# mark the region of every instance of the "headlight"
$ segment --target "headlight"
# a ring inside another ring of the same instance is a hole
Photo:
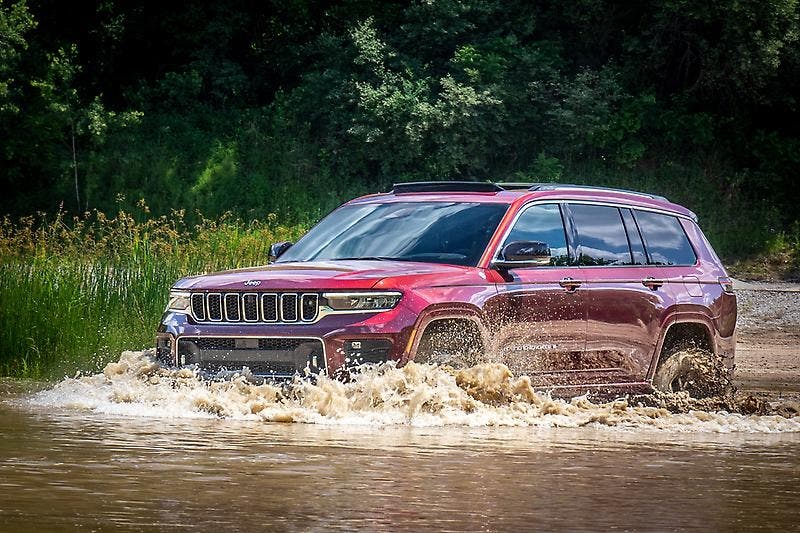
[[[402,295],[398,292],[354,292],[350,293],[324,293],[323,296],[331,309],[339,311],[385,311],[394,308],[400,300]]]
[[[175,290],[170,290],[169,301],[166,310],[167,311],[182,313],[188,313],[190,308],[190,292]]]

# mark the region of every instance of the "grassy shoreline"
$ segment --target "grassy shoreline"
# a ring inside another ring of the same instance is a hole
[[[184,221],[184,212],[175,212],[169,216],[146,218],[139,222],[130,214],[122,212],[112,219],[96,211],[81,219],[65,220],[62,215],[50,220],[28,218],[15,225],[6,220],[0,225],[0,323],[3,327],[0,342],[0,375],[40,379],[98,370],[124,350],[150,346],[171,285],[178,278],[192,274],[264,264],[271,243],[280,240],[295,240],[307,229],[305,225],[281,226],[271,216],[264,222],[246,222],[227,216],[214,220],[204,219],[190,228]]]

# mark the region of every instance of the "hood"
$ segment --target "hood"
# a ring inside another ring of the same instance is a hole
[[[187,277],[180,280],[173,287],[178,289],[240,291],[289,290],[296,291],[371,289],[380,283],[381,289],[393,285],[388,278],[401,278],[404,285],[412,280],[420,282],[446,276],[448,283],[458,283],[466,278],[477,278],[479,269],[471,267],[400,261],[356,260],[347,261],[279,263],[263,266],[232,270],[205,275]]]

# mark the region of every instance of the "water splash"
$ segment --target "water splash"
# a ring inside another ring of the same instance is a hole
[[[693,400],[684,393],[662,394],[635,399],[623,398],[601,403],[582,397],[566,401],[535,391],[528,376],[515,377],[507,367],[498,363],[486,363],[460,370],[424,364],[410,363],[399,369],[392,363],[365,368],[348,383],[321,377],[314,383],[298,380],[285,386],[252,383],[243,375],[228,381],[204,381],[191,369],[166,369],[155,363],[148,352],[123,352],[119,361],[107,365],[102,373],[63,380],[52,388],[35,394],[28,400],[31,404],[48,408],[84,409],[102,413],[151,417],[218,418],[338,425],[481,426],[583,427],[626,429],[652,429],[679,432],[800,432],[800,419],[776,415],[751,415],[731,411],[731,405],[707,400]]]

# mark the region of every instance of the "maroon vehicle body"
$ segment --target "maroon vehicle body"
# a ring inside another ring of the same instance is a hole
[[[392,192],[358,198],[344,205],[403,202],[494,203],[508,205],[476,266],[464,266],[425,262],[352,259],[274,263],[270,265],[181,279],[173,286],[173,293],[191,298],[188,311],[166,310],[157,337],[157,357],[172,365],[195,364],[207,372],[241,370],[242,365],[259,375],[285,377],[295,374],[325,372],[330,375],[346,375],[357,363],[393,360],[402,365],[415,359],[430,325],[459,323],[474,328],[489,359],[506,363],[513,372],[528,374],[535,385],[567,396],[592,391],[650,391],[652,379],[671,332],[692,336],[692,340],[721,356],[732,368],[735,342],[736,301],[722,265],[699,228],[693,212],[659,197],[624,191],[567,186],[535,187],[531,189],[463,192],[444,189],[425,192]],[[504,268],[496,263],[511,232],[533,206],[560,213],[567,242],[562,264]],[[640,253],[642,263],[617,266],[588,264],[580,258],[593,254],[581,232],[603,223],[592,218],[595,211],[605,216],[616,212],[622,218],[631,259]],[[691,246],[692,264],[656,264],[653,252],[661,243],[646,242],[642,226],[653,213],[677,221]],[[401,293],[395,307],[379,312],[321,312],[326,295],[364,291]],[[219,301],[219,321],[199,320],[196,314],[206,315],[210,300],[214,312]],[[302,320],[306,307],[312,320]],[[310,361],[302,370],[296,361]],[[274,301],[277,311],[266,316]],[[248,304],[251,308],[251,321],[246,321]],[[283,314],[298,320],[282,320]],[[196,297],[198,314],[192,309]]]

